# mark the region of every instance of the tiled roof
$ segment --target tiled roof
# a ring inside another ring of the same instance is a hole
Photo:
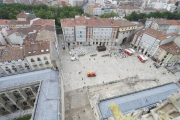
[[[30,26],[46,26],[47,25],[54,26],[54,24],[55,24],[53,19],[41,19],[34,21],[32,25]]]
[[[29,14],[27,13],[21,12],[21,13],[16,15],[16,18],[27,18],[25,17]]]
[[[135,9],[141,9],[139,7],[131,6],[119,6],[116,8],[121,9],[130,9],[128,10]]]
[[[90,8],[101,8],[103,6],[98,3],[95,3],[87,7]]]
[[[155,10],[155,9],[151,7],[148,7],[144,8],[144,10]]]
[[[7,24],[11,21],[10,20],[4,19],[0,19],[0,25],[9,25]]]
[[[0,51],[1,55],[0,53],[1,58],[0,56],[0,62],[2,62],[14,60],[26,58],[24,56],[24,45],[20,46],[13,45],[11,46],[7,46],[9,47],[3,46],[0,47]]]
[[[16,1],[14,0],[5,0],[4,3],[14,3]]]
[[[26,35],[30,32],[33,32],[35,30],[39,30],[43,27],[31,27],[27,28],[16,28],[11,30],[8,35],[10,35],[16,32],[21,33],[25,35]]]
[[[145,30],[145,34],[147,34],[153,37],[158,38],[164,35],[161,31],[154,30],[154,29],[149,28]]]
[[[109,1],[107,1],[103,3],[107,4],[111,4],[111,2]]]
[[[174,44],[176,43],[172,41],[172,42],[159,46],[162,48],[166,51],[170,53],[175,55],[180,54],[180,47],[176,44]]]
[[[43,54],[46,54],[50,52],[50,48],[49,50],[50,46],[50,41],[43,41],[39,42],[35,42],[34,44],[26,44],[25,47],[25,56],[31,56]],[[32,52],[30,54],[27,52]]]
[[[122,28],[125,27],[133,26],[137,26],[137,25],[127,20],[118,19],[120,20],[115,20],[115,22],[118,26]]]
[[[92,17],[88,18],[83,16],[81,16],[77,18],[69,18],[61,19],[61,26],[64,27],[72,27],[80,25],[81,26],[86,26],[90,27],[97,26],[105,26],[114,27],[118,27],[118,26],[115,21],[116,20],[105,18],[96,18]]]
[[[180,20],[168,20],[168,22],[172,25],[180,25]]]
[[[170,34],[167,34],[158,38],[158,40],[162,40],[161,41],[169,38],[174,37],[177,35],[173,33],[168,33]]]
[[[162,12],[169,11],[167,9],[156,9],[156,11]]]
[[[169,25],[170,24],[167,19],[154,19],[154,21],[158,24],[168,24]]]
[[[10,25],[19,25],[30,24],[30,23],[29,19],[28,21],[22,21],[12,20],[7,24]]]

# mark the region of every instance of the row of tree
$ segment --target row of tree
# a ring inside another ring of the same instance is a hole
[[[152,18],[150,17],[157,18],[161,18],[172,19],[179,20],[180,18],[180,13],[176,12],[173,13],[168,11],[164,11],[166,12],[152,12],[149,14],[142,13],[138,14],[136,12],[132,12],[129,16],[125,16],[124,18],[130,21],[138,21],[139,19]]]
[[[83,9],[77,6],[69,6],[57,7],[49,6],[42,4],[44,5],[29,5],[13,3],[5,4],[7,3],[0,3],[0,18],[3,19],[16,19],[16,15],[20,13],[21,12],[26,12],[35,14],[37,18],[38,17],[44,19],[55,19],[56,27],[57,30],[61,30],[61,27],[60,20],[64,18],[74,18],[76,14],[77,16],[79,13],[79,15],[83,14]]]
[[[111,13],[100,14],[98,17],[101,18],[106,18],[117,17],[118,16],[117,13],[116,13],[112,11]]]

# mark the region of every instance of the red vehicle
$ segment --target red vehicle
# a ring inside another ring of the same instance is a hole
[[[146,60],[142,55],[138,55],[138,57],[140,60],[140,61],[144,63]]]
[[[96,73],[92,72],[88,72],[87,75],[89,77],[95,77],[96,75]]]
[[[126,49],[125,48],[125,53],[126,53],[131,56],[133,54],[130,50]]]

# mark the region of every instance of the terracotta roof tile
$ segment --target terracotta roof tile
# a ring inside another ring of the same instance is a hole
[[[98,3],[95,3],[87,7],[90,8],[101,8],[103,6]]]
[[[180,20],[168,20],[168,22],[172,25],[180,25]]]
[[[54,26],[55,24],[53,19],[40,19],[35,21],[34,21],[32,25],[30,26],[46,26],[47,25]]]
[[[180,54],[180,47],[172,41],[172,42],[159,46],[162,48],[166,51],[172,54],[176,55]]]
[[[126,20],[118,19],[120,20],[115,20],[116,24],[122,28],[125,27],[133,26],[137,26],[137,25],[127,20]]]
[[[16,18],[27,18],[25,17],[29,14],[27,13],[21,12],[21,13],[16,15]]]
[[[134,9],[141,9],[139,7],[131,6],[119,6],[116,8],[121,9],[131,9],[129,10]]]
[[[4,46],[1,46],[0,48],[0,52],[2,56],[0,58],[0,62],[11,61],[11,60],[24,59],[25,58],[24,55],[24,45],[20,46],[13,45],[8,47]]]
[[[50,41],[39,41],[41,42],[37,42],[33,44],[26,44],[25,47],[25,56],[33,56],[35,55],[46,54],[50,52],[49,46],[50,48]],[[30,52],[32,53],[27,53]]]
[[[4,3],[14,3],[16,1],[14,0],[5,0]]]
[[[154,21],[158,24],[168,24],[169,25],[170,24],[168,20],[166,19],[154,19]]]
[[[154,30],[154,29],[149,28],[145,30],[145,34],[147,34],[153,37],[158,38],[164,35],[161,31]]]
[[[162,40],[161,41],[169,38],[177,36],[177,35],[173,33],[169,33],[169,34],[164,35],[158,38],[158,40]]]
[[[0,19],[0,25],[9,25],[7,24],[11,21],[10,20],[4,19]]]

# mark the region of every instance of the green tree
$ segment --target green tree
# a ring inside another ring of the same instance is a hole
[[[65,17],[69,18],[70,16],[70,15],[69,11],[65,11],[64,16],[65,14]]]
[[[13,13],[9,13],[9,18],[12,19],[16,19],[16,17]]]
[[[93,16],[88,13],[84,13],[83,15],[88,17],[92,17]]]

